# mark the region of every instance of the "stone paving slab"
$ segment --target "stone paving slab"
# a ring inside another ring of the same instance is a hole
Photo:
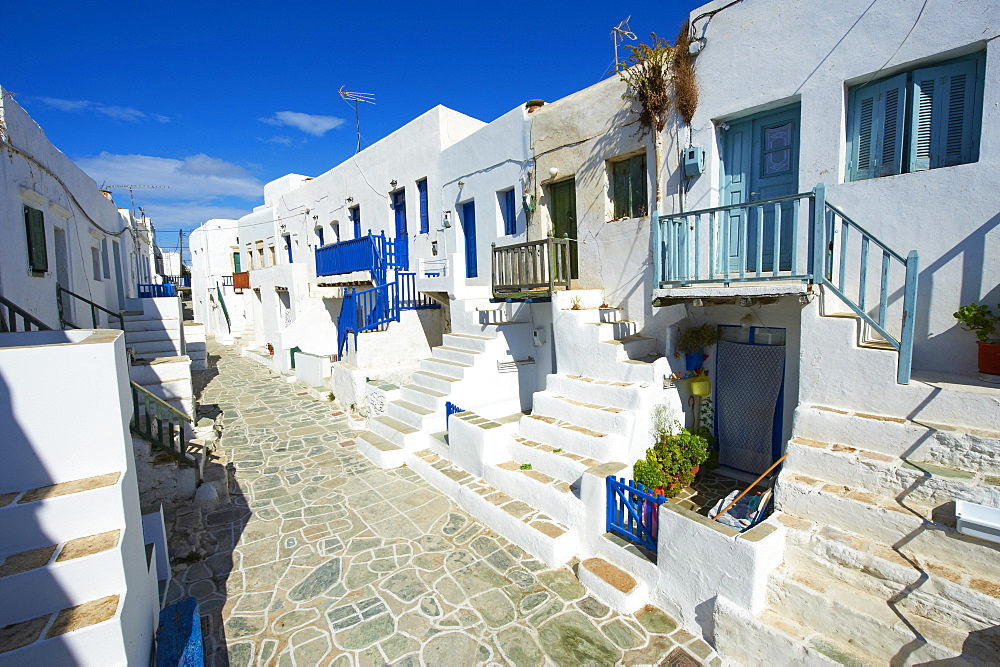
[[[458,665],[481,664],[519,665],[636,664],[722,664],[708,645],[682,630],[663,612],[648,607],[634,615],[619,615],[588,594],[570,566],[551,570],[465,513],[408,467],[384,472],[371,464],[354,448],[355,433],[335,404],[315,399],[262,366],[210,340],[209,369],[196,382],[203,387],[199,404],[217,404],[225,419],[221,448],[229,462],[232,504],[204,515],[205,528],[219,544],[213,553],[174,554],[174,579],[168,591],[168,603],[192,595],[201,602],[207,662],[216,665]]]

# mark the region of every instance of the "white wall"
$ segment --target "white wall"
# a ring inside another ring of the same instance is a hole
[[[768,0],[735,5],[696,25],[699,35],[708,39],[696,65],[702,99],[691,126],[691,141],[708,152],[708,172],[692,182],[685,204],[687,210],[718,205],[721,170],[719,160],[720,131],[715,123],[771,107],[799,101],[802,115],[799,190],[805,192],[821,181],[827,185],[827,199],[903,256],[913,248],[920,253],[920,278],[914,368],[974,373],[976,364],[972,334],[960,330],[951,316],[958,306],[975,301],[996,304],[1000,299],[1000,229],[1000,194],[994,186],[1000,157],[1000,52],[987,46],[985,86],[979,161],[971,164],[845,183],[846,109],[848,86],[977,50],[1000,33],[997,4],[991,0],[925,3],[919,0],[866,1]],[[721,0],[692,11],[692,17],[725,5]]]
[[[215,292],[217,284],[221,286],[234,331],[241,330],[244,316],[244,300],[234,293],[233,288],[223,286],[223,277],[233,275],[233,253],[240,251],[237,241],[237,220],[214,219],[206,222],[192,232],[189,239],[192,260],[191,275],[192,297],[195,321],[205,324],[207,332],[215,335],[227,333],[224,316],[216,302]],[[246,262],[245,251],[240,256],[242,270]]]

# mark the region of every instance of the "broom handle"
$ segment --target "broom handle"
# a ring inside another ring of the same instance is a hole
[[[722,510],[717,515],[713,520],[718,522],[724,514],[755,486],[788,456],[788,451],[776,461],[749,486]]]

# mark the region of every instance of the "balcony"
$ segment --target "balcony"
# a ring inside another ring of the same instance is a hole
[[[315,250],[316,276],[342,275],[362,271],[370,272],[372,281],[379,285],[386,284],[387,270],[391,268],[406,269],[408,262],[408,248],[405,238],[395,240],[386,238],[384,232],[374,236],[370,231],[367,235],[357,238],[326,245]]]
[[[492,291],[494,300],[529,301],[549,299],[557,288],[571,289],[570,239],[551,238],[499,247],[494,245],[492,255]]]
[[[237,272],[232,274],[232,286],[234,290],[250,289],[250,275],[249,270],[245,272]]]

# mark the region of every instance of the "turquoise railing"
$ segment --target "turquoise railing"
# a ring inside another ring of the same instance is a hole
[[[609,475],[606,479],[606,531],[633,541],[653,552],[657,552],[658,524],[658,507],[667,499],[663,496],[652,495],[642,484]]]
[[[138,283],[138,298],[154,298],[171,297],[176,296],[176,284],[167,282],[163,284],[147,283]]]
[[[897,383],[906,384],[910,382],[919,261],[916,250],[904,257],[895,252],[825,199],[825,186],[819,183],[812,192],[668,215],[653,214],[653,274],[656,288],[711,283],[726,285],[775,280],[797,280],[823,285],[839,297],[851,310],[899,352]],[[871,279],[873,259],[877,259],[877,279]]]
[[[223,292],[221,288],[217,282],[216,286],[217,292],[217,297],[218,301],[223,313],[227,326],[227,332],[231,333],[231,322],[227,307],[223,296]]]
[[[113,318],[117,320],[119,329],[124,330],[124,322],[123,315],[119,312],[115,312],[65,288],[57,283],[56,288],[56,299],[61,328],[80,328],[77,324],[69,321],[64,315],[65,303],[62,296],[67,296],[88,305],[90,310],[92,328],[101,328],[101,319],[98,313],[102,312],[106,314],[106,323],[110,329]]]
[[[7,333],[26,332],[34,330],[40,331],[45,330],[52,330],[50,327],[33,315],[0,295],[0,333]],[[18,329],[18,318],[21,318],[21,327]]]
[[[133,414],[130,426],[131,432],[166,453],[179,462],[188,466],[196,466],[196,461],[185,454],[186,426],[192,419],[162,399],[154,395],[137,383],[130,381],[133,409]]]

